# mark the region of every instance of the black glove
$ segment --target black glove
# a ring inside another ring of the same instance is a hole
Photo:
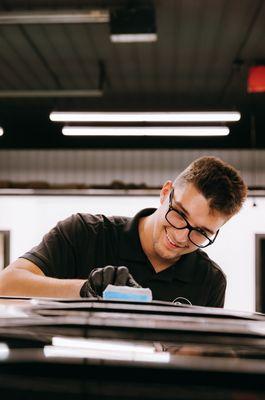
[[[127,286],[140,288],[141,286],[137,283],[129,272],[128,268],[124,266],[114,267],[116,266],[107,266],[103,268],[96,268],[92,270],[87,280],[81,288],[80,293],[80,297],[95,297],[102,296],[104,289],[110,284],[118,286]]]

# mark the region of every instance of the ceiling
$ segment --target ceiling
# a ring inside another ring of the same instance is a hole
[[[0,24],[0,124],[6,133],[0,138],[0,148],[117,148],[121,147],[152,148],[265,148],[265,93],[247,94],[247,68],[265,60],[265,0],[170,0],[140,1],[36,0],[2,0],[0,6],[0,16],[7,13],[46,11],[62,13],[66,10],[73,12],[88,9],[114,10],[130,3],[140,5],[153,3],[155,8],[158,41],[150,43],[111,43],[109,23],[24,23]],[[181,110],[236,109],[242,112],[241,122],[231,125],[231,134],[224,138],[199,139],[185,138],[112,138],[64,137],[61,133],[62,125],[49,121],[49,112],[63,109],[96,110],[151,110]],[[90,90],[103,90],[102,97],[88,96]],[[82,95],[75,91],[86,91]]]

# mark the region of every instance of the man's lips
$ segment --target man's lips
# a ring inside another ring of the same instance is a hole
[[[170,245],[175,248],[184,248],[189,246],[184,246],[177,243],[171,239],[168,233],[166,227],[165,229],[166,237]]]

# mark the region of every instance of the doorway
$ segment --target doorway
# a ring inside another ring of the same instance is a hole
[[[256,311],[259,312],[265,313],[265,234],[256,234],[255,237],[255,286],[256,292],[255,290],[256,296]]]
[[[0,270],[1,270],[9,264],[10,260],[10,232],[8,231],[0,231]]]

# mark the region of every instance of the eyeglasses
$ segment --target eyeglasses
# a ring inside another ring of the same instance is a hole
[[[204,248],[214,243],[215,240],[218,234],[219,230],[211,237],[208,237],[202,229],[193,227],[187,220],[183,214],[179,211],[173,208],[172,203],[173,198],[174,194],[174,188],[170,191],[169,202],[169,207],[165,217],[167,221],[170,225],[176,229],[180,230],[187,229],[189,230],[188,237],[193,244],[199,248]]]

